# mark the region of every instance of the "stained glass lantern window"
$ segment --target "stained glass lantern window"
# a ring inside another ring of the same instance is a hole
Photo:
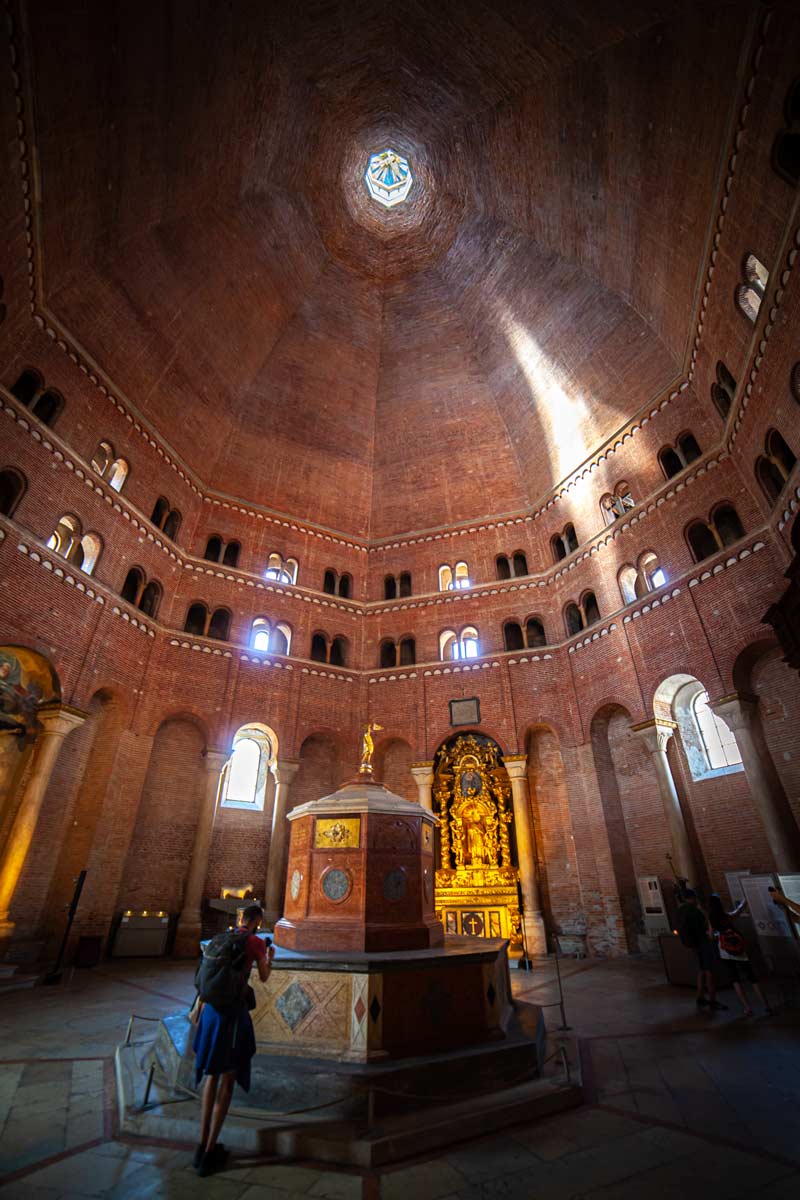
[[[384,151],[371,155],[365,175],[365,182],[372,198],[387,208],[395,206],[405,200],[409,193],[413,180],[408,161],[392,149],[388,148]]]

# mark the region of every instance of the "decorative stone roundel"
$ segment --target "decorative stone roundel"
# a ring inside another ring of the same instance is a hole
[[[290,893],[292,900],[296,901],[299,895],[303,878],[303,874],[297,869],[295,869],[291,877],[290,886]]]
[[[384,898],[390,901],[398,901],[405,897],[407,889],[407,880],[405,871],[400,867],[389,870],[384,876],[382,887]]]
[[[330,868],[323,876],[321,882],[322,890],[327,899],[333,902],[341,902],[349,895],[352,885],[352,878],[348,871],[338,868]]]
[[[413,180],[407,160],[388,147],[385,151],[371,155],[365,175],[367,188],[372,198],[387,208],[399,204],[408,196]]]

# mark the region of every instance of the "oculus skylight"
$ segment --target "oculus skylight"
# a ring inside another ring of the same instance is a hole
[[[395,206],[405,200],[409,193],[413,180],[408,161],[392,149],[388,148],[381,152],[373,154],[370,158],[365,175],[366,186],[373,199],[387,208]]]

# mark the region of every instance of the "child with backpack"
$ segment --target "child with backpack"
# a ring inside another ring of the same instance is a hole
[[[194,978],[202,1007],[193,1043],[197,1086],[205,1075],[202,1094],[201,1135],[193,1160],[199,1175],[206,1176],[223,1167],[227,1155],[218,1138],[232,1099],[234,1083],[238,1083],[245,1091],[249,1090],[251,1061],[256,1051],[255,1038],[249,1008],[255,1006],[255,999],[248,982],[252,966],[256,964],[261,982],[267,982],[275,950],[256,935],[264,916],[259,905],[250,905],[243,911],[242,925],[214,937],[206,947]]]
[[[757,980],[757,976],[749,959],[744,938],[736,928],[733,919],[741,912],[745,905],[744,900],[731,912],[726,911],[717,892],[711,894],[708,909],[709,924],[717,940],[720,958],[729,971],[732,985],[743,1008],[744,1016],[751,1017],[753,1012],[748,1000],[744,985],[748,982],[752,984],[754,992],[768,1015],[772,1011]]]

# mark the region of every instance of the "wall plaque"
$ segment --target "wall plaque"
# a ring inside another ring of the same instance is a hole
[[[480,724],[480,707],[478,698],[455,699],[449,702],[450,714],[450,724],[454,726],[476,724]]]
[[[315,830],[315,848],[358,848],[360,844],[360,829],[361,823],[359,817],[338,817],[336,818],[317,818]]]
[[[321,884],[322,892],[329,901],[340,902],[346,899],[352,889],[352,878],[349,872],[338,868],[331,868],[326,871],[322,877]]]

